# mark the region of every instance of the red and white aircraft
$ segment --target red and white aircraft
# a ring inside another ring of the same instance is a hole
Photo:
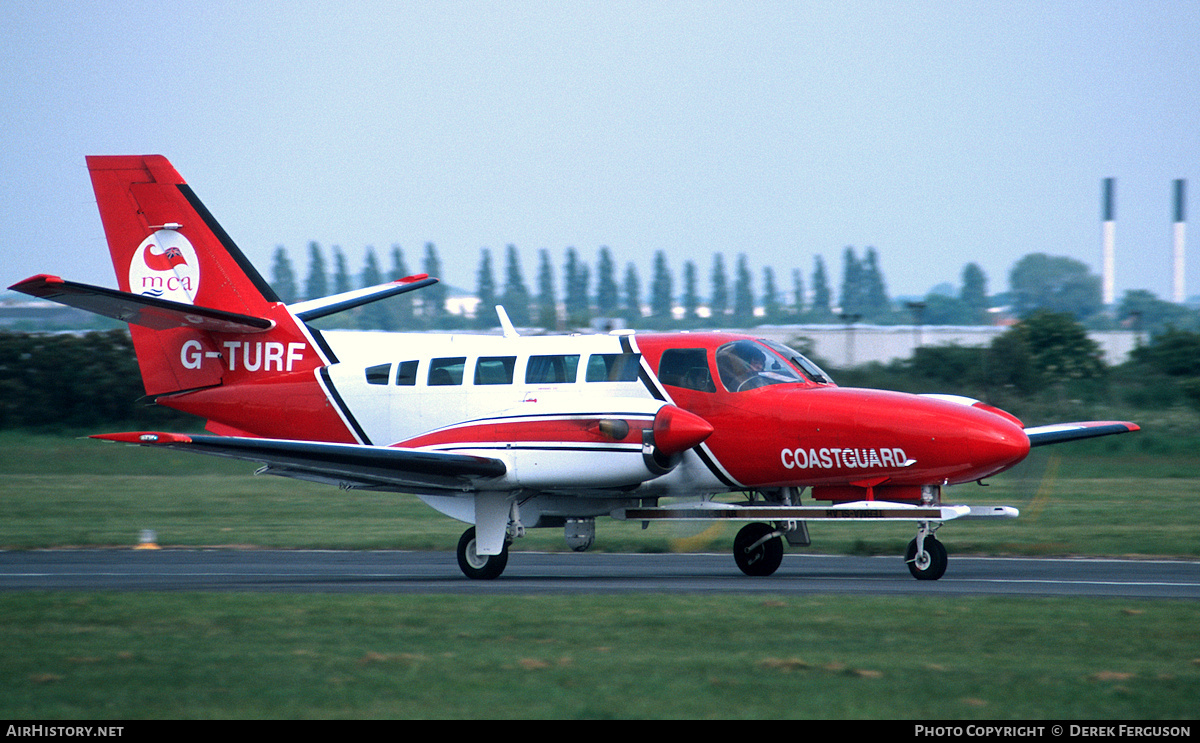
[[[499,307],[504,335],[319,332],[310,320],[428,285],[436,280],[422,275],[334,296],[285,306],[170,164],[161,156],[88,157],[88,164],[120,290],[85,285],[42,274],[10,288],[128,322],[146,391],[158,404],[203,417],[210,435],[146,432],[106,434],[97,438],[262,462],[265,473],[359,489],[413,493],[435,509],[470,524],[458,544],[458,564],[470,578],[496,578],[507,565],[509,542],[533,527],[559,527],[577,551],[591,546],[596,516],[643,521],[676,519],[749,521],[734,539],[734,560],[746,575],[771,575],[781,564],[784,542],[807,544],[807,520],[909,520],[918,528],[904,558],[916,579],[937,580],[947,568],[946,550],[932,533],[953,518],[1015,518],[1016,508],[943,505],[942,487],[986,479],[1022,461],[1034,445],[1139,430],[1132,422],[1083,422],[1027,429],[1012,415],[972,399],[837,387],[815,364],[790,348],[754,337],[716,333],[519,336]],[[713,500],[713,495],[744,492],[743,504]],[[800,505],[803,490],[828,505]]]

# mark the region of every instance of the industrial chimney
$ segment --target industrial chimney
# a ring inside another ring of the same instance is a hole
[[[1115,232],[1115,178],[1104,178],[1103,183],[1103,196],[1102,200],[1103,218],[1102,232],[1103,238],[1102,271],[1103,302],[1105,306],[1111,306],[1115,301],[1114,256]]]
[[[1173,302],[1182,303],[1186,300],[1185,288],[1185,180],[1177,178],[1174,182],[1174,213],[1173,236]]]

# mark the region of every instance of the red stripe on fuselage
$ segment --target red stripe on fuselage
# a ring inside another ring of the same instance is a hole
[[[553,416],[533,418],[497,419],[474,421],[431,432],[397,443],[397,446],[415,448],[467,443],[508,443],[541,442],[604,444],[642,444],[642,430],[652,427],[653,418],[614,415],[601,416]],[[603,432],[600,426],[602,420],[619,420],[628,423],[628,433],[619,439]]]

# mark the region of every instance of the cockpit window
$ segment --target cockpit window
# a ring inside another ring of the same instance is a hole
[[[820,384],[833,384],[833,381],[826,372],[805,356],[791,348],[782,344],[767,340],[762,340],[762,342],[802,371],[811,381]]]
[[[726,389],[732,392],[741,392],[769,385],[792,383],[802,383],[808,381],[774,349],[751,340],[741,340],[722,345],[716,352],[717,367],[722,382]]]

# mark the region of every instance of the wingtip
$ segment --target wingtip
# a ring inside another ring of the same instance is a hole
[[[66,281],[58,276],[47,274],[39,274],[25,279],[14,284],[8,287],[8,289],[29,294],[32,293],[30,290],[49,284],[62,284]]]
[[[192,437],[182,434],[142,431],[144,432],[124,432],[93,435],[89,438],[125,443],[147,445],[164,444],[192,443]]]

